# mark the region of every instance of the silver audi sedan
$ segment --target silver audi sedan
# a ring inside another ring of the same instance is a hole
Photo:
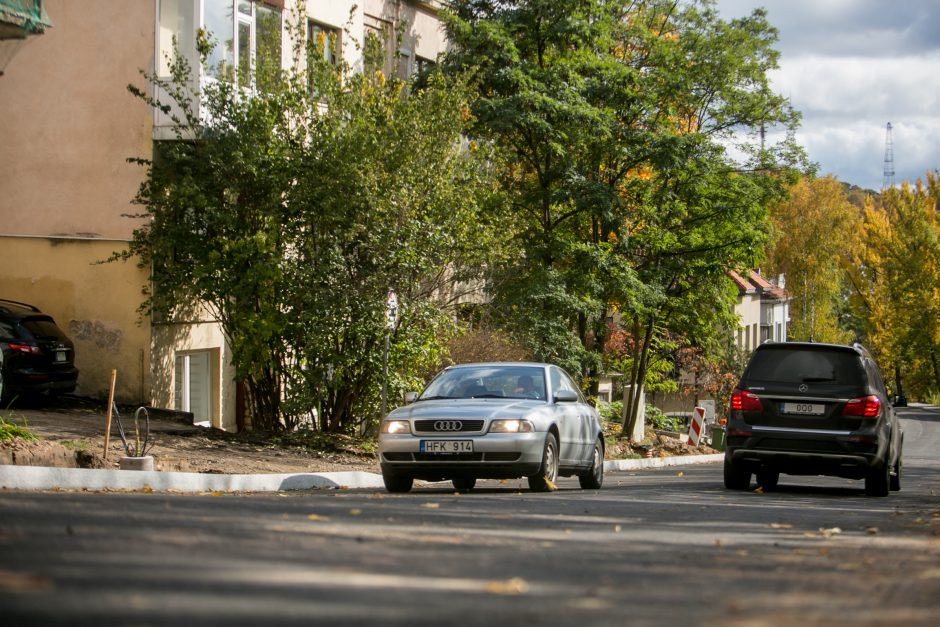
[[[599,416],[566,372],[554,365],[524,362],[502,363],[457,364],[444,370],[435,377],[419,396],[410,392],[405,399],[407,404],[390,412],[381,424],[378,449],[385,487],[390,492],[409,492],[415,479],[430,481],[451,480],[458,491],[471,490],[479,478],[502,479],[526,477],[532,491],[553,491],[558,476],[578,475],[582,489],[599,489],[603,481],[604,440]]]

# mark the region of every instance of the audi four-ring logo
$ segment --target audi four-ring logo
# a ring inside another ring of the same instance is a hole
[[[462,428],[462,421],[444,420],[439,420],[434,422],[434,427],[435,431],[460,431]]]

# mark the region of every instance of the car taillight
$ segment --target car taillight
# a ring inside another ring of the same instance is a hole
[[[31,354],[39,354],[40,350],[38,346],[25,345],[21,344],[13,343],[9,343],[9,348],[14,351],[19,352]]]
[[[732,410],[747,411],[762,411],[763,409],[760,399],[757,395],[750,392],[739,389],[735,389],[732,394],[730,406]]]
[[[869,418],[877,417],[880,414],[881,404],[880,398],[874,395],[856,398],[849,400],[844,407],[842,411],[842,416],[851,416]]]

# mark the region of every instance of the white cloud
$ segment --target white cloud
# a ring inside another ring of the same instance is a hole
[[[940,0],[897,0],[891,3],[870,0],[719,0],[718,7],[726,19],[750,14],[755,7],[766,5],[770,23],[779,29],[780,69],[770,74],[775,91],[790,99],[794,107],[804,115],[797,139],[805,147],[811,160],[818,163],[822,174],[832,173],[843,181],[878,190],[883,177],[886,122],[893,123],[895,181],[916,180],[940,165]]]

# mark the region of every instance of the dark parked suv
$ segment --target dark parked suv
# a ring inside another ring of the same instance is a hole
[[[727,429],[723,482],[728,489],[746,490],[750,487],[752,472],[761,488],[768,490],[776,487],[780,473],[796,475],[825,475],[865,480],[866,495],[886,496],[890,490],[900,490],[903,436],[878,367],[867,351],[859,345],[847,346],[827,344],[786,342],[762,344],[755,350],[732,397]]]
[[[74,367],[74,350],[73,343],[56,324],[53,318],[31,305],[8,300],[0,299],[0,398],[11,398],[17,395],[43,392],[66,393],[74,391],[79,371]]]

